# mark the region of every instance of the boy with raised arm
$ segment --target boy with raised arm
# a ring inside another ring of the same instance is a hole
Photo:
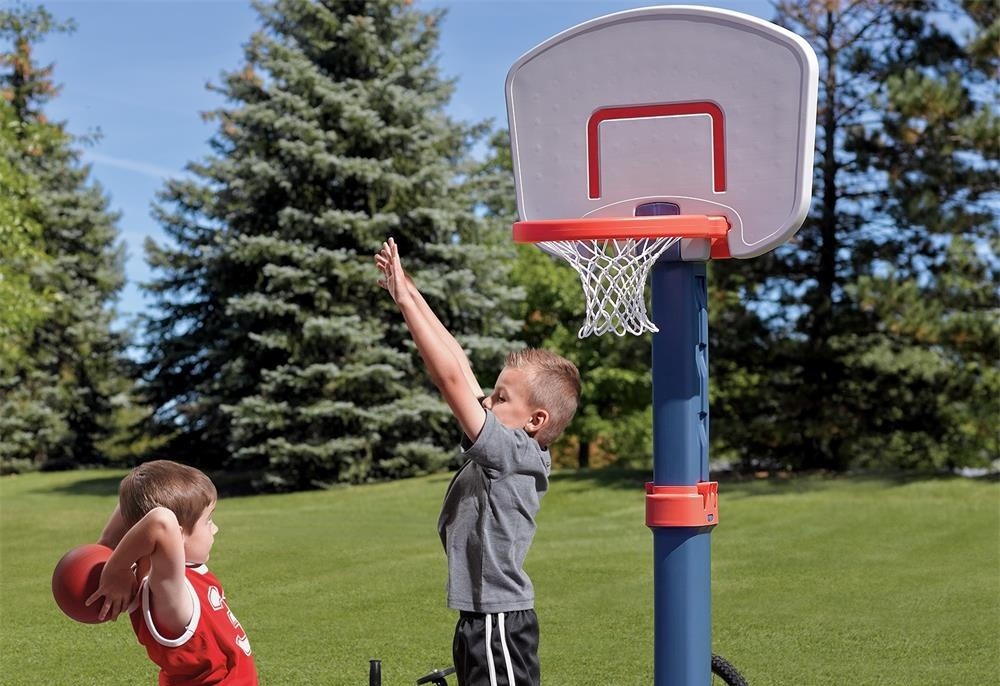
[[[399,308],[429,374],[463,429],[462,447],[467,460],[448,486],[437,526],[448,560],[448,606],[460,612],[454,635],[453,655],[459,686],[523,686],[539,684],[538,628],[532,583],[523,570],[523,562],[533,539],[540,500],[547,489],[551,462],[548,446],[561,434],[574,415],[579,400],[580,380],[577,368],[562,357],[543,350],[522,350],[509,355],[490,396],[483,394],[463,349],[437,318],[402,267],[395,241],[390,237],[374,259],[384,278],[378,283],[390,293]]]
[[[221,584],[206,565],[218,528],[212,519],[218,496],[213,482],[198,469],[167,460],[156,460],[138,466],[122,479],[119,489],[119,502],[98,541],[114,550],[103,570],[98,590],[87,600],[87,604],[100,603],[99,617],[115,619],[122,611],[128,612],[135,634],[152,661],[160,667],[159,686],[256,686],[258,681],[250,644],[239,622],[230,610]]]

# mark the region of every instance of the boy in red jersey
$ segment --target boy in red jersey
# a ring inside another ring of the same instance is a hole
[[[99,588],[87,601],[88,606],[103,599],[99,618],[116,618],[123,611],[129,612],[135,634],[154,663],[160,667],[159,686],[256,686],[258,681],[250,644],[239,622],[229,609],[222,586],[206,565],[218,528],[212,519],[218,494],[211,480],[197,469],[166,460],[157,460],[138,466],[122,479],[119,489],[119,501],[98,542],[115,549],[102,572]]]

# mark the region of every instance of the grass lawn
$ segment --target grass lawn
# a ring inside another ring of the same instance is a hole
[[[808,479],[721,484],[721,523],[713,533],[713,649],[729,658],[753,685],[989,684],[1000,674],[1000,487],[996,482],[957,480]],[[449,664],[454,614],[444,607],[445,562],[434,526],[449,474],[399,482],[310,493],[222,500],[215,516],[220,528],[210,565],[225,585],[230,605],[249,634],[264,686],[366,686],[369,658],[382,658],[385,686],[411,684],[425,671]],[[538,535],[526,566],[536,586],[544,680],[550,686],[644,685],[652,683],[652,537],[644,525],[641,473],[557,473],[541,510]],[[155,671],[134,639],[127,621],[95,626],[78,625],[60,614],[50,596],[50,575],[55,562],[70,546],[95,539],[114,504],[119,471],[85,471],[0,478],[0,685],[154,685]]]

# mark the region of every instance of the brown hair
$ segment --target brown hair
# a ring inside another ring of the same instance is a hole
[[[131,528],[154,507],[164,507],[174,512],[181,526],[189,532],[210,504],[217,500],[217,491],[210,478],[198,469],[167,460],[155,460],[138,466],[122,479],[119,488],[119,507],[125,523]]]
[[[549,413],[549,422],[533,437],[545,449],[561,435],[574,416],[580,399],[581,383],[578,369],[572,362],[548,350],[528,348],[512,352],[507,355],[505,366],[522,369],[528,372],[528,383],[532,396],[531,401]]]

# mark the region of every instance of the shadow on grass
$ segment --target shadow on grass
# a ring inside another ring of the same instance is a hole
[[[711,474],[711,479],[719,482],[720,495],[738,497],[807,493],[828,490],[846,485],[892,488],[919,482],[963,480],[967,477],[951,475],[906,474],[841,475],[829,473],[777,473],[764,476],[727,473]],[[595,488],[606,488],[643,492],[645,483],[652,480],[652,470],[610,467],[597,469],[561,470],[553,473],[550,479],[554,487]],[[79,479],[72,482],[38,490],[47,493],[88,496],[117,496],[120,480],[125,474],[87,477],[88,471],[81,470]],[[215,480],[221,496],[228,498],[251,496],[256,494],[230,476]],[[997,483],[1000,479],[996,473],[974,479],[975,481]]]
[[[953,475],[921,474],[905,473],[891,474],[848,475],[828,473],[775,473],[762,476],[728,473],[711,474],[710,479],[719,482],[720,495],[747,497],[770,495],[797,494],[824,491],[848,485],[893,488],[919,482],[936,481],[945,482],[965,478]],[[554,473],[550,479],[556,487],[560,484],[581,487],[610,488],[642,491],[646,482],[652,481],[652,470],[615,468],[610,467],[598,469],[567,470]],[[982,481],[996,482],[997,478],[993,475],[976,479]]]
[[[913,473],[840,474],[825,472],[819,473],[780,473],[764,476],[727,474],[714,477],[720,484],[720,493],[738,497],[749,497],[767,495],[798,494],[826,491],[847,486],[866,488],[873,490],[898,488],[917,483],[965,481],[970,478],[951,474]],[[972,480],[986,482],[996,480],[984,477]]]
[[[117,495],[120,481],[123,475],[107,476],[84,478],[69,483],[38,490],[43,492],[69,495],[92,496],[112,496]],[[84,476],[87,472],[81,471],[79,475]]]
[[[77,480],[59,485],[37,489],[38,492],[69,495],[90,496],[117,496],[120,482],[127,473],[126,469],[115,475],[105,476],[88,476],[92,473],[86,469],[80,470],[69,470],[65,473],[74,473],[80,476]],[[209,474],[221,497],[228,498],[244,497],[263,494],[260,492],[254,491],[243,475],[222,474]]]
[[[555,488],[560,484],[569,485],[577,485],[581,487],[591,486],[597,488],[614,488],[624,490],[644,490],[644,484],[652,479],[652,472],[648,470],[608,467],[597,469],[560,470],[552,474],[550,480]]]

